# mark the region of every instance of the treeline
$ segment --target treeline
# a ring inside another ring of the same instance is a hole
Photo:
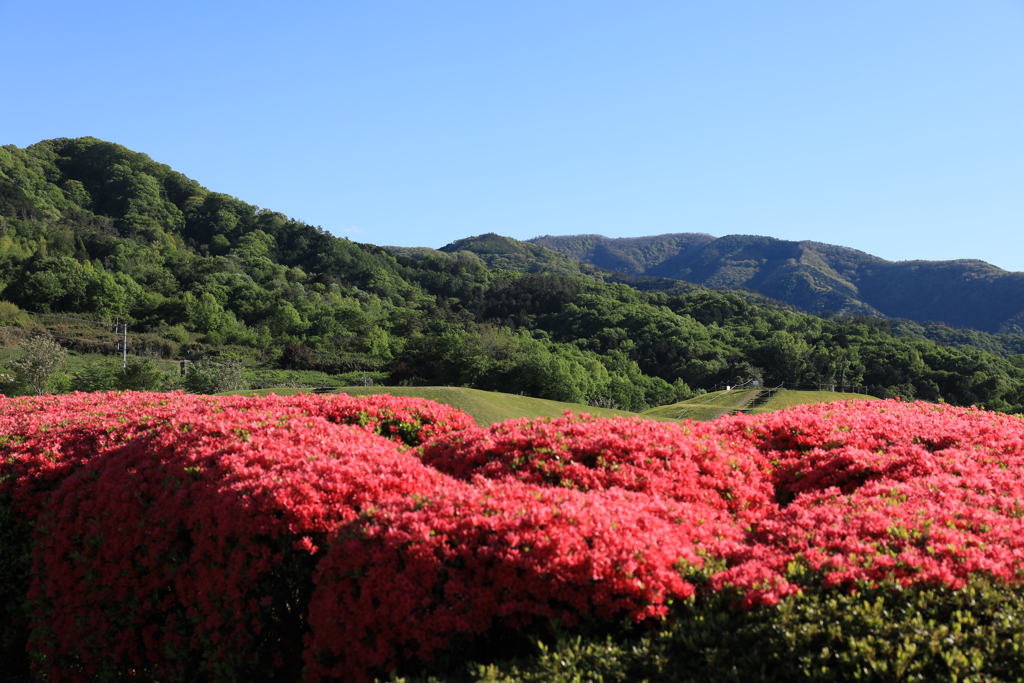
[[[168,167],[118,145],[86,138],[45,141],[25,149],[0,147],[0,298],[26,311],[78,313],[125,321],[162,355],[195,359],[217,357],[259,366],[333,373],[372,372],[394,383],[467,386],[633,410],[674,402],[718,383],[758,379],[767,384],[860,384],[876,395],[980,404],[999,410],[1024,412],[1024,355],[1007,358],[969,348],[958,349],[915,338],[896,338],[873,319],[824,319],[752,303],[749,296],[684,287],[671,292],[642,291],[535,253],[503,250],[501,240],[492,240],[493,251],[515,271],[490,269],[482,256],[468,251],[407,250],[402,254],[332,236],[323,230],[206,189]],[[546,270],[543,259],[558,265],[557,273],[516,271]],[[25,324],[9,310],[6,325]]]

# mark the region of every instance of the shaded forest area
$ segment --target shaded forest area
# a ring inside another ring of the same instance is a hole
[[[28,329],[35,313],[67,313],[128,322],[139,350],[162,357],[231,359],[256,367],[343,373],[372,372],[391,383],[465,386],[636,411],[680,400],[716,385],[757,379],[767,385],[862,385],[878,397],[899,396],[1024,413],[1024,356],[996,337],[967,331],[950,333],[955,341],[977,337],[980,346],[947,346],[922,337],[923,326],[901,330],[914,336],[893,336],[893,323],[868,317],[819,318],[743,294],[679,284],[633,286],[574,265],[561,254],[557,272],[544,272],[545,250],[518,254],[502,269],[471,250],[395,250],[351,241],[209,189],[142,154],[92,138],[46,140],[28,148],[0,147],[0,301],[0,326]],[[75,338],[54,321],[50,332]]]

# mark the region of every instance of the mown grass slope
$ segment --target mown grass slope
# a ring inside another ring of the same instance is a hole
[[[781,410],[793,405],[800,405],[843,400],[879,400],[878,398],[864,394],[822,391],[800,391],[783,389],[779,391],[763,405],[750,411],[754,414]]]
[[[581,404],[567,403],[511,394],[456,387],[399,387],[374,386],[370,387],[348,387],[331,392],[359,396],[379,394],[418,397],[449,405],[469,413],[480,427],[507,420],[525,418],[562,417],[567,409],[575,414],[586,413],[601,417],[633,417],[639,414],[626,411],[598,408]],[[710,420],[744,408],[758,393],[749,389],[708,393],[686,401],[656,408],[640,413],[640,417],[662,421]],[[799,404],[808,404],[847,399],[874,399],[868,396],[836,392],[780,390],[765,404],[749,411],[753,413],[768,412]],[[310,390],[298,388],[275,388],[240,392],[249,395],[292,395]]]
[[[511,419],[549,417],[561,417],[567,409],[575,414],[584,413],[602,417],[633,416],[638,415],[628,411],[605,409],[579,404],[561,402],[511,394],[456,387],[401,387],[374,386],[370,387],[346,387],[330,393],[343,393],[353,396],[364,396],[376,394],[389,394],[395,396],[418,397],[449,405],[470,414],[480,427]],[[309,390],[282,388],[276,388],[238,393],[263,395],[274,393],[280,395],[290,395]]]
[[[641,413],[641,417],[664,420],[709,420],[741,410],[755,414],[780,410],[793,405],[810,404],[850,399],[867,400],[878,400],[873,397],[860,394],[820,391],[779,390],[764,404],[749,408],[752,401],[758,396],[759,391],[746,388],[708,393],[679,403],[657,407]]]

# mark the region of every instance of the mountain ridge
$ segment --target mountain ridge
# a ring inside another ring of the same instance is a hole
[[[756,235],[728,235],[718,238],[702,233],[679,233],[635,238],[607,238],[599,235],[541,236],[527,241],[607,270],[637,275],[671,278],[715,288],[746,288],[814,314],[866,315],[913,320],[920,323],[939,322],[953,327],[970,328],[992,333],[1024,333],[1024,273],[1006,271],[978,259],[889,261],[856,249],[811,240],[791,241]]]

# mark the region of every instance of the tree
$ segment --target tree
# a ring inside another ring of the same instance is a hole
[[[246,385],[243,379],[244,366],[241,362],[229,360],[225,361],[203,360],[190,365],[183,382],[186,392],[200,394],[212,394],[243,389]]]
[[[37,395],[44,394],[49,380],[64,362],[67,353],[59,344],[48,337],[37,335],[18,343],[24,354],[8,363],[9,367],[14,373],[17,379],[24,384]]]
[[[793,334],[787,331],[775,331],[758,348],[760,364],[765,369],[766,379],[773,383],[783,381],[797,385],[803,382],[808,369],[807,361],[812,350],[803,336]]]
[[[71,379],[71,390],[87,392],[112,391],[156,391],[161,389],[167,380],[165,373],[159,370],[150,358],[130,358],[123,366],[120,359],[109,358],[87,364],[74,373]]]
[[[317,369],[318,364],[316,359],[311,351],[306,345],[290,343],[285,345],[279,363],[282,368],[288,370],[299,370],[304,371]]]
[[[204,290],[197,298],[192,292],[186,292],[182,299],[184,304],[186,320],[185,327],[191,330],[206,335],[211,343],[220,343],[221,336],[231,327],[237,325],[237,321],[234,315],[230,310],[226,310],[212,293]],[[211,341],[218,338],[217,342]]]
[[[121,390],[144,391],[159,391],[166,381],[166,376],[150,358],[130,358],[116,377],[117,381],[116,389]]]

